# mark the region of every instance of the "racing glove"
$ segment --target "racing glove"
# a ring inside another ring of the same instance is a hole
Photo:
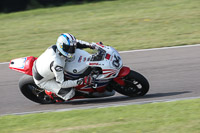
[[[78,80],[77,83],[79,85],[91,85],[93,81],[93,77],[90,75],[86,76],[85,77]]]

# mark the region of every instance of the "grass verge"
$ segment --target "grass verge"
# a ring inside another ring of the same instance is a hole
[[[177,132],[186,133],[190,132],[195,133],[199,133],[200,129],[200,111],[199,113],[200,105],[200,99],[194,99],[192,100],[187,100],[172,102],[137,105],[114,107],[95,109],[78,110],[63,112],[58,112],[42,113],[25,115],[15,116],[17,115],[4,116],[0,117],[0,132],[4,133],[17,132],[23,133],[24,132],[28,133],[37,132],[50,132],[85,133],[120,133],[124,132],[131,133],[140,133],[144,132],[153,133],[157,132],[158,133],[179,133]]]
[[[111,45],[120,50],[140,49],[158,47],[179,45],[194,44],[200,43],[200,15],[199,0],[175,0],[171,1],[161,0],[114,0],[112,1],[108,1],[93,3],[88,3],[81,5],[66,5],[61,7],[47,8],[7,14],[0,14],[0,62],[4,61],[8,61],[13,58],[21,57],[30,55],[35,56],[39,56],[46,48],[55,43],[57,38],[60,33],[67,32],[74,34],[79,39],[91,42],[103,41],[107,45]]]

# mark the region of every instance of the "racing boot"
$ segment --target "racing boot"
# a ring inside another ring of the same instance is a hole
[[[64,100],[68,100],[72,98],[75,94],[75,92],[74,88],[61,88],[57,94],[57,96],[58,96]]]

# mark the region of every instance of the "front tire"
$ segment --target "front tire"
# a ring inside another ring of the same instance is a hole
[[[133,97],[138,96],[144,96],[149,90],[149,83],[145,77],[139,73],[135,71],[131,70],[129,74],[123,78],[123,79],[125,83],[125,84],[126,85],[122,86],[117,83],[115,83],[113,87],[114,87],[114,88],[117,92],[127,96]]]
[[[39,88],[34,82],[33,77],[28,75],[24,75],[20,78],[19,82],[19,86],[20,90],[25,97],[34,102],[42,104],[47,104],[54,103],[54,101],[50,99],[50,97],[49,96],[45,94],[44,90]]]

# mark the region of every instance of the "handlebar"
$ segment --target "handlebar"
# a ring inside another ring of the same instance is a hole
[[[92,43],[91,46],[92,44],[97,51],[97,53],[93,54],[91,60],[92,61],[98,61],[103,60],[106,53],[106,51],[101,47],[105,47],[104,46],[100,44]]]

